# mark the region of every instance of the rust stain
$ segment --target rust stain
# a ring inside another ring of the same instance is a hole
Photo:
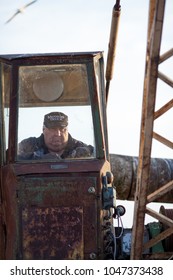
[[[23,255],[24,259],[83,259],[83,234],[82,230],[83,226],[83,211],[82,207],[32,207],[28,208],[23,208],[22,213],[23,241]]]

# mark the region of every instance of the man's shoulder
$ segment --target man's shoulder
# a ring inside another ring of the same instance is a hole
[[[83,157],[90,156],[92,155],[94,151],[94,147],[74,138],[70,135],[69,136],[69,141],[68,145],[69,151],[70,154],[74,156],[71,157]]]
[[[33,152],[39,148],[41,141],[41,136],[39,137],[31,137],[24,139],[20,142],[18,146],[19,150],[19,155],[21,152],[25,152],[25,153],[29,152]]]
[[[38,138],[36,137],[30,137],[25,139],[24,139],[18,144],[21,145],[28,145],[26,144],[30,145],[34,145],[37,141]]]
[[[75,147],[89,147],[92,145],[89,145],[81,141],[74,138],[70,135],[69,136],[69,145],[71,145]]]

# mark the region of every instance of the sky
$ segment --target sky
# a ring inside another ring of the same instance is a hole
[[[103,51],[105,64],[106,65],[108,47],[112,13],[113,6],[115,5],[116,0],[39,0],[27,8],[23,14],[18,14],[9,24],[4,24],[13,14],[18,9],[31,0],[0,0],[0,31],[1,37],[0,54],[33,53],[48,53],[88,51]],[[111,82],[107,107],[108,127],[109,149],[110,153],[133,156],[138,156],[139,149],[141,116],[143,92],[143,85],[145,66],[145,61],[147,34],[149,0],[121,0],[121,13],[118,36],[113,80]],[[161,54],[172,48],[173,42],[173,19],[172,15],[173,7],[173,1],[167,0],[166,5],[164,25],[161,49]],[[169,126],[169,121],[173,117],[170,111],[163,119],[156,122],[155,127],[157,133],[163,133],[164,137],[168,137],[171,142],[173,138],[173,131]],[[158,91],[156,104],[157,109],[171,99],[172,89],[158,81]],[[153,140],[152,153],[152,157],[159,157],[172,158],[173,154],[172,150]],[[167,62],[159,68],[168,75],[172,75],[172,64]]]
[[[13,14],[16,10],[31,1],[23,0],[0,0],[0,31],[1,37],[0,54],[17,53],[34,53],[86,51],[103,51],[105,64],[106,63],[113,5],[114,7],[116,0],[90,0],[86,1],[80,0],[38,0],[32,5],[27,8],[24,13],[17,15],[9,24],[4,24]],[[145,0],[140,1],[134,0],[121,0],[121,13],[118,36],[114,69],[114,74],[110,87],[107,111],[108,120],[109,144],[109,149],[110,153],[134,156],[138,156],[140,135],[140,130],[145,62],[146,45],[149,1]],[[173,9],[173,4],[171,0],[167,0],[166,6],[163,37],[162,42],[162,53],[169,50],[172,46],[173,36],[171,36],[171,26],[173,26],[173,19],[171,13]],[[169,111],[168,116],[168,121],[164,119],[155,122],[156,132],[161,134],[171,140],[173,137],[173,131],[169,129],[169,119],[173,117]],[[172,158],[173,151],[155,140],[153,140],[152,157],[161,157]],[[161,93],[157,103],[159,108],[163,103],[171,98],[171,89],[160,82]],[[172,71],[171,67],[167,62],[161,67],[166,69],[166,73]]]

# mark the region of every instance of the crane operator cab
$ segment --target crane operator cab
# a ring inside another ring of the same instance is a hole
[[[1,259],[57,259],[61,260],[70,259],[113,259],[115,246],[112,227],[113,215],[115,208],[115,192],[112,181],[109,158],[106,119],[106,108],[104,78],[104,66],[102,52],[91,52],[87,53],[4,55],[0,55],[0,92],[1,111],[0,134],[0,158],[1,162],[0,173],[0,188],[1,192],[0,203],[0,249]]]

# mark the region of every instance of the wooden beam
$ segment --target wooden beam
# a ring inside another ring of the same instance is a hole
[[[172,99],[168,102],[158,110],[154,113],[154,121],[156,119],[165,113],[170,109],[173,107],[173,99]]]
[[[172,142],[160,135],[155,132],[153,132],[153,138],[165,145],[170,148],[173,149],[173,142]]]
[[[169,218],[162,214],[155,211],[154,210],[147,207],[146,208],[146,214],[147,214],[158,220],[169,227],[172,227],[173,229],[173,220]]]
[[[173,48],[171,48],[171,49],[162,55],[161,55],[159,60],[159,64],[163,62],[172,56],[173,56]]]
[[[173,232],[173,227],[172,227],[170,228],[169,228],[159,234],[148,241],[149,242],[144,243],[143,247],[143,251],[145,251],[147,249],[152,247],[158,243],[163,240],[167,237],[171,235]]]
[[[162,73],[160,72],[158,72],[158,78],[159,78],[164,82],[170,86],[173,87],[173,80],[172,80],[168,77]]]
[[[165,185],[161,187],[152,193],[147,196],[147,203],[153,202],[154,201],[161,197],[166,193],[172,190],[173,188],[173,180],[171,181]]]

